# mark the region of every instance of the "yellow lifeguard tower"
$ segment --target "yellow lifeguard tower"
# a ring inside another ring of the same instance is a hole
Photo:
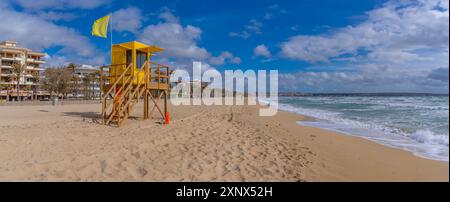
[[[105,125],[115,124],[119,126],[129,117],[136,103],[143,99],[144,103],[144,109],[143,111],[144,119],[148,119],[156,109],[160,113],[166,124],[168,123],[168,118],[167,99],[168,95],[170,70],[169,66],[154,63],[149,60],[155,53],[163,51],[165,49],[155,46],[151,46],[135,41],[111,45],[111,65],[100,67],[100,85],[103,93],[102,100],[102,109],[101,118]],[[159,100],[163,99],[163,111],[159,105]],[[150,100],[152,101],[153,106],[149,114],[149,108]]]

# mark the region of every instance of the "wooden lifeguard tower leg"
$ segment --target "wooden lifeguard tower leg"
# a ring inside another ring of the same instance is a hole
[[[149,86],[149,82],[151,77],[150,72],[150,62],[148,62],[145,66],[145,82],[144,99],[144,120],[149,118],[149,110],[148,112],[149,104],[149,96],[148,92]]]
[[[147,91],[145,91],[144,96],[144,119],[148,119],[148,109],[149,105],[148,100],[148,95]]]
[[[168,114],[168,108],[167,104],[169,103],[167,101],[168,97],[168,93],[167,95],[168,90],[164,90],[164,95],[165,93],[164,98],[164,115],[163,117],[165,118],[165,122],[167,122],[164,124],[169,124],[167,123],[168,121],[168,116],[167,118]]]
[[[158,99],[156,101],[154,96],[153,98],[153,96],[149,91],[149,93],[151,97],[152,103],[153,101],[153,106],[151,111],[150,112],[150,117],[152,117],[152,115],[155,109],[157,109],[161,115],[163,117],[164,117],[163,113],[160,108],[159,106],[159,102],[161,98],[162,95],[161,90],[157,90],[158,93],[156,98]]]

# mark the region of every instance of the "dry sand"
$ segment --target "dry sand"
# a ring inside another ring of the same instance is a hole
[[[141,120],[142,107],[138,106],[131,120],[126,121],[123,127],[119,128],[100,125],[97,119],[101,104],[76,104],[60,106],[0,106],[0,181],[445,181],[449,180],[448,162],[438,162],[417,157],[408,152],[386,147],[361,138],[348,136],[309,127],[301,126],[295,123],[305,117],[281,111],[274,117],[257,117],[258,110],[257,106],[216,106],[212,107],[198,106],[170,106],[172,121],[168,126],[159,124],[160,119]]]

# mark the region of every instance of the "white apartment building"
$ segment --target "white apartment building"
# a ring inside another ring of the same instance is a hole
[[[48,96],[48,92],[42,91],[40,89],[39,79],[42,71],[41,65],[46,62],[42,59],[45,55],[44,53],[32,51],[31,49],[17,46],[17,42],[13,41],[1,41],[0,44],[0,100],[7,100],[5,99],[14,100],[33,100]],[[20,78],[16,78],[13,66],[14,63],[26,64],[25,70],[21,74]],[[20,89],[17,93],[17,79],[19,80]]]
[[[68,96],[74,98],[83,98],[96,99],[100,99],[101,95],[100,86],[100,81],[99,74],[100,68],[95,66],[82,64],[84,65],[77,65],[72,71],[73,77],[77,79],[71,82],[77,82],[76,86]]]

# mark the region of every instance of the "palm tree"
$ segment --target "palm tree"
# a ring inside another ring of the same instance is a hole
[[[5,82],[6,82],[8,83],[6,87],[7,92],[6,96],[7,94],[7,96],[6,100],[9,101],[10,99],[10,92],[12,88],[11,85],[10,81],[11,83],[11,79],[10,77],[6,77]]]
[[[73,74],[72,79],[72,93],[75,98],[78,98],[79,90],[79,85],[80,87],[79,83],[80,79],[78,75]]]
[[[91,99],[91,92],[92,92],[91,88],[91,84],[94,79],[92,75],[90,74],[86,74],[83,79],[84,83],[85,90],[84,97],[85,95],[85,99]]]
[[[88,74],[90,78],[91,82],[90,86],[91,88],[92,99],[95,99],[96,95],[96,93],[95,89],[97,84],[99,84],[99,80],[100,76],[99,71],[94,71],[96,72],[92,72]]]
[[[74,63],[69,63],[66,67],[72,76],[70,84],[70,93],[72,93],[73,97],[78,98],[79,81],[80,79],[78,75],[74,73],[76,72],[75,71],[77,67],[78,66]]]
[[[67,66],[67,67],[73,75],[73,72],[74,74],[77,65],[73,63],[69,63]]]
[[[33,71],[32,74],[33,78],[34,77],[36,84],[40,84],[41,82],[40,76],[40,72],[38,71]],[[40,85],[36,85],[33,90],[33,96],[35,96],[37,100],[37,95],[39,90],[40,90],[39,87],[39,86]]]
[[[96,72],[89,73],[89,75],[91,78],[91,83],[92,81],[91,85],[92,91],[91,90],[92,98],[93,99],[95,99],[96,95],[95,91],[96,83],[98,84],[99,83],[98,78],[99,80],[99,72],[96,71]]]
[[[20,88],[20,79],[22,76],[25,70],[27,65],[26,62],[23,64],[19,62],[16,62],[12,64],[14,76],[16,80],[16,84],[17,100],[18,102],[20,99],[20,94],[19,96]],[[25,57],[26,59],[26,56]]]

